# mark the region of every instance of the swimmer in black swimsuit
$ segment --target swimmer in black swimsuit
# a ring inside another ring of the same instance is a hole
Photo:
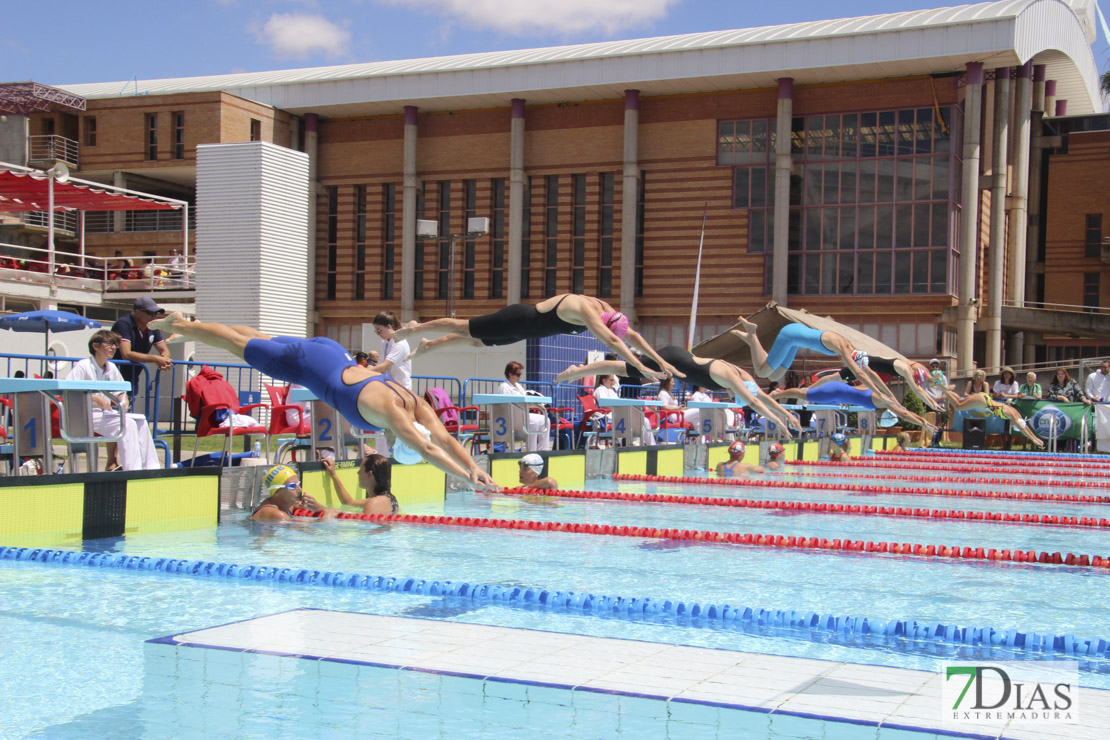
[[[333,404],[355,428],[378,427],[392,433],[438,469],[466,480],[479,489],[500,490],[498,486],[446,429],[433,409],[424,400],[386,376],[377,375],[370,369],[359,366],[351,356],[327,338],[299,339],[285,337],[273,338],[251,327],[225,325],[212,322],[190,322],[178,312],[156,321],[158,328],[170,329],[187,337],[224,350],[242,359],[259,371],[286,382],[298,382],[312,390],[318,398]],[[248,355],[264,366],[258,367],[249,361]],[[428,431],[427,436],[417,425]]]
[[[1044,447],[1044,443],[1028,425],[1021,413],[1011,405],[994,401],[988,393],[972,393],[962,399],[952,391],[944,388],[944,396],[948,402],[948,407],[951,412],[985,408],[991,413],[1004,421],[1008,421],[1014,424],[1023,435],[1040,447]]]
[[[578,334],[588,329],[600,340],[647,377],[660,380],[668,374],[684,377],[682,373],[661,358],[642,336],[629,327],[627,318],[607,303],[596,298],[575,294],[562,294],[544,300],[534,306],[514,303],[493,313],[469,319],[441,318],[418,324],[410,323],[396,332],[394,336],[399,340],[421,335],[420,343],[409,358],[454,344],[465,343],[474,346],[499,346],[525,340],[565,334]],[[643,365],[628,344],[655,360],[660,370],[652,370]],[[424,334],[446,332],[446,336],[428,340]]]
[[[725,390],[745,404],[785,427],[801,430],[801,425],[797,417],[760,389],[751,375],[741,368],[723,360],[699,357],[680,347],[670,345],[658,349],[659,355],[684,373],[687,381],[715,391]],[[568,382],[588,376],[613,374],[639,381],[643,376],[631,364],[618,361],[600,361],[595,363],[571,366],[556,376],[556,382]],[[641,361],[654,369],[654,361],[644,356]]]

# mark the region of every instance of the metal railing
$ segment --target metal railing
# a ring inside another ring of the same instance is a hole
[[[1049,310],[1084,313],[1110,314],[1110,307],[1084,305],[1052,303],[1029,301],[1020,302],[1008,299],[1002,302],[1003,307],[1020,308],[1026,308],[1042,310]]]
[[[43,229],[49,229],[49,212],[31,211],[23,211],[10,213],[8,218],[25,225]],[[71,234],[77,233],[79,226],[78,214],[70,211],[55,211],[54,227],[56,231]]]
[[[172,264],[172,257],[126,256],[107,258],[87,255],[83,256],[55,250],[52,273],[49,251],[41,248],[0,243],[0,280],[41,283],[104,292],[117,292],[191,290],[195,288],[195,268],[187,264]]]
[[[181,210],[169,211],[162,210],[150,211],[141,210],[120,212],[102,211],[90,211],[85,214],[85,233],[127,233],[150,232],[179,232],[183,230],[184,216]],[[189,228],[193,231],[196,227],[195,209],[191,208],[189,214]],[[122,214],[121,228],[116,232],[116,213]]]
[[[58,135],[37,135],[28,137],[28,150],[29,162],[36,163],[50,162],[48,163],[62,162],[76,169],[79,168],[79,157],[80,147],[77,141]]]

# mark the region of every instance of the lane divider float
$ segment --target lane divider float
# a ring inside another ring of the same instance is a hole
[[[911,457],[926,454],[940,458],[952,458],[957,459],[993,457],[1003,458],[1008,457],[1015,457],[1027,460],[1039,460],[1061,462],[1086,462],[1095,463],[1097,467],[1109,467],[1110,463],[1105,455],[1100,455],[1080,453],[1050,453],[1027,451],[984,450],[980,449],[957,450],[941,448],[918,448],[912,452],[889,450],[878,450],[873,454],[884,457]]]
[[[1110,556],[1078,555],[1071,553],[1027,551],[963,546],[952,546],[826,538],[660,528],[576,522],[559,522],[431,515],[395,514],[360,514],[340,512],[336,518],[366,521],[379,524],[402,523],[535,531],[693,541],[787,549],[824,550],[838,550],[876,555],[895,554],[954,559],[1031,563],[1110,569]],[[320,513],[302,509],[293,509],[293,516],[314,517]]]
[[[898,619],[885,620],[793,610],[774,610],[726,604],[704,604],[674,599],[601,595],[586,592],[560,591],[518,586],[356,574],[148,556],[0,546],[0,561],[136,572],[155,572],[168,575],[330,588],[343,588],[448,598],[495,605],[639,621],[677,621],[685,626],[729,628],[765,634],[771,628],[799,630],[818,641],[859,645],[860,641],[896,643],[904,648],[906,640],[933,643],[926,652],[933,654],[936,643],[958,646],[961,656],[969,647],[988,653],[998,650],[1019,650],[1098,659],[1110,658],[1110,642],[1102,639],[1082,639],[1069,634],[1049,634]]]
[[[925,462],[915,463],[899,462],[898,468],[902,470],[936,470],[973,473],[986,472],[998,473],[998,466],[986,464],[976,465],[961,465]],[[869,457],[852,457],[850,463],[825,460],[804,461],[800,460],[787,461],[790,466],[811,467],[854,467],[891,468],[891,463]],[[1007,465],[1008,472],[1023,476],[1052,476],[1102,478],[1110,477],[1110,471],[1104,472],[1093,471],[1087,472],[1069,469],[1019,468]]]
[[[815,483],[787,480],[747,478],[706,478],[691,476],[659,476],[636,474],[614,474],[614,480],[668,483],[683,483],[724,486],[859,492],[873,494],[917,495],[962,498],[985,498],[1005,500],[1040,501],[1056,503],[1110,504],[1110,496],[1097,496],[1074,494],[1062,494],[972,491],[956,489],[920,488],[868,485],[858,485],[851,483]]]
[[[823,514],[844,514],[870,516],[882,516],[993,522],[1017,524],[1054,525],[1099,528],[1110,528],[1110,519],[1104,518],[1011,513],[929,509],[796,501],[756,500],[716,497],[573,490],[519,488],[504,489],[499,493],[509,495],[537,495],[590,500],[607,500],[637,503],[658,503],[737,508],[801,511]]]
[[[855,471],[851,465],[845,465],[836,472],[839,477],[849,477],[855,479],[878,480],[890,480],[927,483],[950,483],[964,485],[1011,485],[1015,484],[1092,489],[1101,488],[1110,488],[1110,481],[1066,480],[1031,481],[1027,478],[990,478],[978,477],[973,480],[957,477],[938,475],[929,476],[923,475],[913,476],[907,475],[862,473]],[[826,478],[830,475],[827,471],[813,471],[791,470],[787,475]]]

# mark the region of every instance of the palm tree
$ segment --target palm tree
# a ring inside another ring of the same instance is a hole
[[[1100,80],[1100,84],[1102,93],[1107,96],[1110,96],[1110,69],[1101,75]]]

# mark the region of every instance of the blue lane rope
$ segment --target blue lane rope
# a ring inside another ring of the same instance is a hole
[[[334,588],[352,588],[378,592],[459,598],[468,601],[630,620],[673,618],[693,626],[723,627],[762,633],[777,627],[818,633],[821,641],[858,645],[862,640],[883,643],[914,641],[932,643],[956,646],[960,655],[998,650],[1025,651],[1057,654],[1086,659],[1110,658],[1110,642],[1100,639],[1083,639],[1068,635],[1054,635],[906,620],[882,620],[790,610],[773,610],[724,604],[704,604],[665,599],[598,595],[590,593],[460,582],[260,566],[173,558],[0,546],[0,561],[22,562],[131,571],[148,571],[177,575]]]

